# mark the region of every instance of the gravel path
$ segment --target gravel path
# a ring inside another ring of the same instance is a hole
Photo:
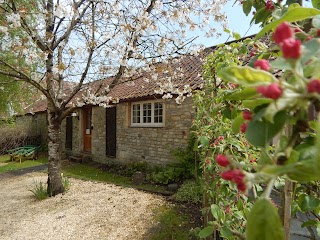
[[[147,239],[146,234],[151,227],[157,224],[153,219],[153,208],[167,203],[164,198],[130,188],[123,188],[115,185],[74,179],[70,178],[71,188],[66,194],[54,197],[41,201],[35,200],[30,190],[36,181],[46,182],[46,174],[40,173],[31,173],[25,175],[12,178],[4,179],[0,182],[0,240],[22,240],[35,239],[39,240],[44,239],[48,240],[53,239],[57,240],[72,239],[76,240],[81,239],[91,240],[90,239],[118,240],[133,239],[131,240]]]

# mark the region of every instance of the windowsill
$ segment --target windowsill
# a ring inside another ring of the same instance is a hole
[[[137,128],[162,128],[166,126],[163,124],[131,124],[130,127]]]

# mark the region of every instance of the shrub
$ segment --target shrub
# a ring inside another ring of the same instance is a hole
[[[0,154],[5,154],[7,150],[26,145],[38,145],[40,144],[39,139],[42,139],[38,136],[34,136],[34,134],[30,133],[30,131],[27,125],[15,125],[14,123],[10,122],[11,123],[6,122],[1,124],[0,133],[1,138],[0,139]]]
[[[197,203],[201,203],[202,199],[202,194],[203,192],[200,185],[196,182],[191,180],[188,180],[184,182],[178,190],[176,194],[176,200],[180,202]]]
[[[149,175],[150,180],[156,183],[165,184],[176,182],[178,182],[183,179],[183,177],[184,169],[179,167],[171,166],[168,165],[168,166],[157,168],[152,172],[150,176]]]

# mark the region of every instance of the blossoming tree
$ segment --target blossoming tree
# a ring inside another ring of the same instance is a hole
[[[75,106],[82,106],[87,103],[107,105],[105,97],[98,97],[89,92],[85,98],[87,102],[79,101],[73,107],[70,104],[78,92],[84,88],[84,83],[107,76],[115,76],[110,86],[105,86],[108,90],[117,84],[122,76],[129,76],[133,74],[136,67],[145,67],[163,59],[190,51],[194,48],[193,41],[195,37],[186,33],[191,30],[202,29],[209,37],[216,31],[209,25],[214,22],[225,23],[225,17],[221,12],[221,6],[227,1],[206,1],[202,0],[192,1],[133,0],[119,1],[115,0],[111,1],[93,0],[89,1],[79,0],[43,0],[39,1],[29,0],[0,0],[0,36],[1,40],[0,49],[0,75],[10,77],[17,81],[23,81],[30,84],[44,95],[47,100],[48,140],[49,163],[48,168],[48,194],[54,195],[64,192],[60,171],[61,149],[60,128],[62,120],[73,111]],[[68,84],[70,91],[63,91],[67,81],[74,83]]]

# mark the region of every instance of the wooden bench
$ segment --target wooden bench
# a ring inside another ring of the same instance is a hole
[[[29,158],[34,160],[37,159],[37,155],[39,147],[38,146],[34,146],[30,145],[31,146],[27,146],[15,148],[7,151],[8,152],[10,156],[10,160],[12,161],[18,158],[19,158],[20,164],[21,162],[23,157],[25,158]]]

